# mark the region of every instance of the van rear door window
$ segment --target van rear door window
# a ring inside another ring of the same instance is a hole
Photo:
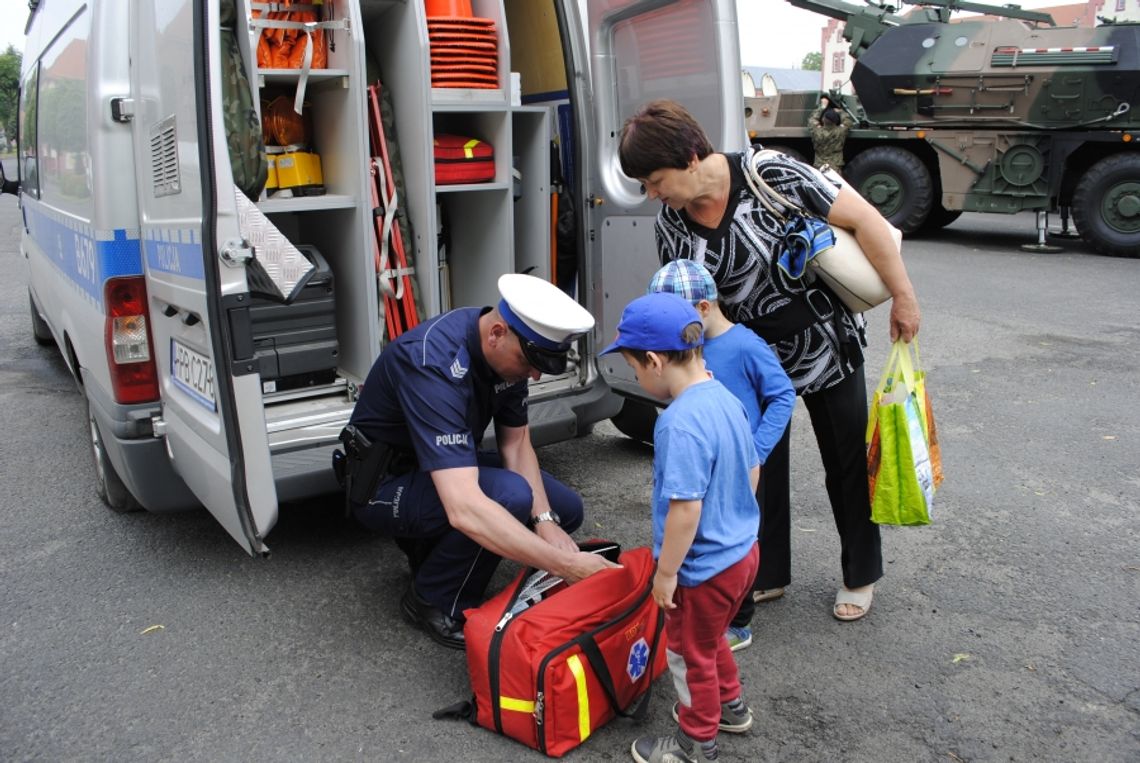
[[[39,69],[38,64],[34,64],[22,82],[18,128],[19,139],[21,192],[39,198],[38,150],[37,133],[38,77]]]

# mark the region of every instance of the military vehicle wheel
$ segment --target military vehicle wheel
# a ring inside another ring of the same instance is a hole
[[[922,232],[933,232],[941,229],[949,225],[958,219],[962,215],[962,210],[947,210],[939,203],[934,203],[926,219],[921,227]]]
[[[811,163],[801,152],[794,148],[788,146],[777,144],[767,144],[761,143],[760,145],[765,149],[776,151],[799,161],[810,164]]]
[[[904,233],[914,233],[921,228],[933,206],[933,181],[924,163],[907,150],[892,146],[878,146],[859,153],[846,166],[846,175],[855,189],[874,206],[896,227]]]
[[[1140,258],[1140,153],[1123,153],[1110,156],[1095,163],[1078,182],[1071,206],[1074,220],[1082,239],[1104,255]]]
[[[635,399],[627,398],[624,402],[621,411],[610,420],[619,431],[632,439],[648,444],[653,444],[653,434],[659,408],[651,403]]]
[[[90,443],[96,470],[96,493],[109,508],[118,513],[128,513],[141,510],[141,506],[123,482],[114,467],[107,454],[101,434],[89,401],[88,402],[88,414]]]
[[[41,316],[29,290],[29,298],[30,314],[33,338],[38,345],[45,346],[50,346],[54,344],[54,338],[48,325]]]

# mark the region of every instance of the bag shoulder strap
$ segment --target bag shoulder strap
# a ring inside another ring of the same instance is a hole
[[[579,644],[589,664],[593,669],[597,682],[602,684],[602,690],[616,714],[641,722],[649,712],[649,701],[653,688],[653,662],[661,641],[661,635],[665,630],[665,610],[657,608],[657,629],[653,633],[653,640],[649,648],[649,658],[646,662],[643,676],[646,682],[644,694],[641,698],[641,703],[631,712],[619,703],[617,690],[613,686],[613,678],[602,654],[602,650],[597,648],[597,642],[592,638],[582,639]],[[652,576],[647,593],[652,594]]]
[[[658,609],[657,626],[650,648],[645,673],[647,687],[635,710],[631,711],[621,706],[617,698],[614,682],[601,651],[593,638],[584,639],[580,645],[611,706],[617,715],[630,718],[640,722],[647,716],[651,697],[653,682],[652,668],[664,627],[665,614],[663,609]]]
[[[794,210],[803,215],[809,214],[801,206],[794,203],[775,190],[761,178],[758,166],[761,161],[778,153],[769,149],[752,150],[745,158],[745,180],[751,191],[766,209],[781,220],[786,221],[789,215],[776,208],[774,202],[780,204],[785,210]]]

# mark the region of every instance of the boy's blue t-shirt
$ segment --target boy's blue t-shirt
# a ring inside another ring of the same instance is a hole
[[[707,369],[744,404],[761,464],[765,463],[769,455],[782,436],[793,413],[795,402],[795,392],[791,382],[772,349],[751,330],[737,323],[727,331],[713,338],[706,337],[703,350]]]
[[[654,557],[659,558],[670,500],[702,500],[702,509],[695,538],[678,573],[679,585],[691,587],[711,578],[744,558],[756,541],[760,512],[749,481],[750,470],[759,463],[748,421],[741,402],[716,379],[690,386],[661,413],[655,427],[653,509]]]

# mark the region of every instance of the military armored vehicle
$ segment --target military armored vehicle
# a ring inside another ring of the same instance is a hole
[[[1132,110],[1140,101],[1140,24],[1108,22],[1094,28],[1056,27],[1049,15],[1012,6],[996,7],[953,0],[922,0],[905,16],[886,5],[856,5],[838,0],[788,0],[793,5],[845,21],[843,35],[856,62],[850,79],[858,97],[841,97],[841,104],[857,121],[845,144],[845,177],[903,232],[936,229],[952,222],[962,211],[1008,213],[1027,211],[1071,213],[1080,237],[1100,253],[1140,258],[1140,111]],[[754,141],[812,158],[812,147],[806,124],[820,93],[784,93],[776,96],[745,98],[747,127]],[[989,13],[950,22],[954,9]]]

